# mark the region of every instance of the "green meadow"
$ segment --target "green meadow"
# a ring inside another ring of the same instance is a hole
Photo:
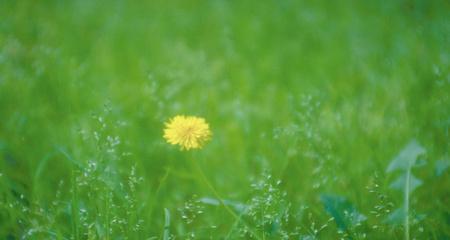
[[[199,239],[293,239],[304,240],[327,239],[423,239],[450,240],[450,2],[435,0],[351,1],[301,1],[293,0],[245,1],[223,0],[199,1],[98,1],[86,0],[64,1],[22,1],[0,0],[0,239],[12,240],[27,239],[107,240],[124,239],[152,240]],[[202,148],[184,151],[163,139],[165,123],[177,115],[202,117],[208,124],[213,136]]]

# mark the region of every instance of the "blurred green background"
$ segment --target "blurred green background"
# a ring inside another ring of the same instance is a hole
[[[220,1],[25,1],[0,0],[0,239],[403,239],[405,227],[401,221],[386,220],[404,201],[402,192],[389,187],[399,173],[386,173],[386,168],[412,138],[427,152],[419,157],[424,166],[412,169],[421,184],[410,196],[410,236],[419,239],[450,239],[450,176],[449,172],[450,80],[450,5],[448,1]],[[213,133],[213,140],[199,151],[183,152],[165,142],[162,136],[165,121],[178,114],[201,116],[209,122]],[[214,194],[192,165],[196,160],[210,183],[240,219],[234,218],[217,200]]]

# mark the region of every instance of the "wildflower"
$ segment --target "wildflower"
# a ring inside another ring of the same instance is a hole
[[[193,116],[186,116],[180,115],[176,116],[165,123],[164,137],[168,143],[175,145],[180,145],[181,150],[186,150],[202,148],[205,143],[210,139],[212,134],[207,123],[206,123],[205,119]]]

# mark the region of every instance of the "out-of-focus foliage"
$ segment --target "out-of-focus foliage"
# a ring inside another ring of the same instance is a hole
[[[385,221],[404,201],[404,193],[393,188],[406,182],[397,181],[407,154],[419,155],[426,148],[425,159],[418,158],[412,171],[421,184],[411,195],[409,207],[411,239],[446,239],[450,237],[449,171],[450,81],[450,6],[448,1],[407,0],[403,1],[230,1],[150,1],[135,3],[120,0],[102,1],[83,0],[69,1],[16,1],[0,0],[0,239],[323,239],[353,238],[358,239],[398,239],[404,236],[403,227]],[[210,125],[212,140],[199,151],[183,153],[163,140],[164,121],[181,114],[203,117]],[[411,138],[422,144],[397,158],[399,164],[389,165],[392,158],[402,151]],[[208,182],[198,174],[194,162],[198,163]],[[348,220],[346,212],[357,217]]]

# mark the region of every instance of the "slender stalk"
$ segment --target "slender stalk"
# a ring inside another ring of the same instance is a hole
[[[236,214],[222,199],[222,198],[212,185],[208,180],[203,171],[199,165],[197,160],[194,159],[193,161],[196,169],[199,175],[201,176],[202,180],[205,184],[211,191],[218,200],[219,202],[232,217],[238,222],[242,221],[241,217]],[[253,229],[246,224],[246,225],[253,236],[254,236],[258,239],[261,239],[255,232]]]
[[[78,201],[77,188],[76,178],[74,170],[72,170],[72,201],[71,205],[72,223],[72,229],[73,233],[72,233],[75,240],[78,240],[79,238],[78,225],[78,204],[77,206]]]
[[[165,217],[165,221],[163,235],[163,240],[169,240],[170,238],[170,213],[168,209],[166,208],[164,208]]]
[[[103,188],[105,199],[105,203],[104,201],[105,207],[105,211],[104,216],[105,214],[105,219],[106,233],[105,240],[109,240],[110,238],[110,227],[111,229],[110,222],[110,191],[111,191],[107,185],[105,184]],[[100,162],[102,162],[105,166],[104,171],[106,171],[107,176],[108,180],[111,179],[111,171],[108,169],[107,164],[110,162],[104,156],[103,154],[101,158],[100,157]]]
[[[105,240],[109,240],[110,238],[110,227],[109,210],[110,206],[109,205],[109,195],[107,189],[105,195],[106,195],[104,205],[105,203],[105,215],[106,235]],[[106,190],[106,187],[105,188]]]
[[[195,162],[194,166],[195,164],[196,169],[200,176],[201,176],[202,180],[212,192],[218,200],[220,203],[226,210],[229,214],[233,216],[236,220],[239,219],[239,216],[230,208],[225,204],[220,196],[213,186],[211,185],[200,166],[199,167],[198,161],[193,161]]]
[[[230,239],[232,234],[234,230],[238,225],[241,219],[243,214],[242,213],[239,215],[239,219],[235,220],[234,224],[233,225],[229,231],[227,235],[224,240],[226,240]]]
[[[404,201],[404,211],[405,215],[404,224],[404,228],[405,240],[409,240],[410,237],[409,232],[409,198],[410,180],[411,170],[412,169],[408,168],[406,174],[405,186]]]
[[[263,224],[261,230],[262,239],[265,240],[265,236],[264,229],[265,226],[264,221],[264,209],[263,207],[261,214],[261,221]]]
[[[150,201],[149,213],[147,214],[150,216],[152,216],[157,199],[159,195],[159,193],[161,189],[165,183],[171,171],[171,168],[167,166],[165,175],[161,178],[155,192],[149,192],[149,194],[153,194],[155,196],[151,196],[147,197],[152,199],[148,200]]]

